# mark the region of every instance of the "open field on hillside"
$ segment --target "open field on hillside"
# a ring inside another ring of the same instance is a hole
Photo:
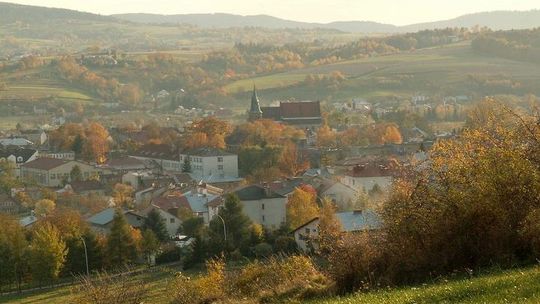
[[[451,279],[442,279],[437,282],[417,286],[392,289],[385,289],[343,297],[314,300],[309,303],[314,304],[370,304],[435,303],[540,303],[540,266],[535,266],[529,268],[492,272],[471,278]],[[7,303],[31,304],[36,303],[70,303],[71,297],[71,287],[61,287],[61,288],[26,294],[0,297],[0,302]],[[150,286],[150,292],[147,297],[148,303],[167,303],[170,296],[166,289],[175,269],[168,269],[135,277],[142,280]]]
[[[536,266],[532,268],[495,273],[471,279],[465,279],[405,288],[382,290],[347,297],[315,301],[311,304],[396,304],[413,303],[417,304],[444,303],[540,303],[540,267]]]
[[[354,97],[372,97],[410,95],[416,92],[438,93],[447,91],[457,94],[456,90],[466,94],[468,89],[468,75],[498,75],[518,81],[540,82],[540,69],[538,65],[494,57],[478,55],[472,51],[468,42],[414,51],[399,54],[367,58],[314,67],[237,81],[226,86],[226,91],[240,95],[242,90],[249,91],[253,82],[264,91],[261,95],[266,96],[267,100],[282,99],[288,96],[316,99],[324,98],[333,99],[344,99]],[[347,79],[337,91],[330,91],[325,88],[310,88],[298,84],[309,74],[325,74],[334,71],[340,71],[346,75]],[[393,85],[394,81],[404,81],[403,85]]]

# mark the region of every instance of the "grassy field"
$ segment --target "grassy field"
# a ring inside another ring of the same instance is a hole
[[[540,303],[540,267],[536,266],[532,268],[508,271],[485,275],[471,279],[465,279],[439,283],[399,289],[391,289],[365,293],[347,297],[315,301],[311,304],[392,304],[448,303]]]
[[[458,279],[442,280],[441,282],[397,289],[387,289],[349,296],[315,300],[309,303],[314,304],[397,304],[408,303],[412,304],[427,303],[540,303],[540,265],[535,267],[497,272],[482,275],[469,279]],[[23,303],[27,304],[40,303],[70,303],[71,287],[63,287],[46,291],[6,297],[0,297],[0,303]],[[148,303],[167,303],[170,296],[167,291],[168,284],[173,276],[172,272],[177,269],[166,269],[168,270],[142,275],[136,278],[146,281],[151,290],[147,297]]]

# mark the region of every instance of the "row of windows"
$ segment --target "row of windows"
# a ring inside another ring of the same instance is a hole
[[[69,178],[70,174],[68,173],[61,174],[59,173],[57,174],[50,174],[50,179],[53,180],[58,179]],[[85,179],[88,179],[89,177],[89,172],[84,172],[83,175]]]

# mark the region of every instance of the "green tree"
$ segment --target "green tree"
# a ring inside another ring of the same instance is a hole
[[[67,250],[65,242],[61,238],[59,230],[54,226],[48,222],[44,222],[38,226],[36,230],[33,232],[30,250],[29,262],[33,279],[38,281],[40,284],[48,280],[53,280],[57,279],[65,261]]]
[[[165,221],[156,209],[152,209],[148,214],[144,222],[144,228],[152,230],[156,237],[161,241],[165,241],[169,239],[168,231],[167,230]]]
[[[141,248],[144,255],[147,260],[147,261],[150,265],[150,262],[151,256],[155,254],[158,250],[160,246],[160,241],[156,236],[154,232],[150,229],[145,229],[143,232],[142,237]]]
[[[3,285],[10,284],[15,281],[19,290],[20,290],[20,286],[27,269],[27,255],[28,243],[25,237],[24,231],[17,219],[8,215],[0,214],[0,287]]]
[[[84,144],[84,140],[81,134],[77,134],[77,135],[74,140],[72,145],[71,148],[74,152],[78,160],[80,157],[83,150]]]
[[[186,173],[190,173],[192,172],[191,161],[189,156],[188,156],[186,157],[185,157],[182,168],[182,172]]]
[[[84,246],[81,237],[83,238],[86,244],[87,250],[89,268],[90,272],[102,270],[104,266],[103,259],[104,261],[104,255],[102,245],[99,243],[97,235],[89,229],[86,229],[79,237],[73,236],[66,238],[66,244],[69,250],[66,259],[65,266],[63,272],[66,274],[82,274],[86,273],[86,266]]]
[[[115,212],[109,237],[108,236],[106,250],[108,261],[111,266],[123,266],[131,262],[136,258],[137,248],[135,240],[133,238],[129,225],[126,220],[124,215],[119,208]]]
[[[79,166],[77,165],[75,165],[70,172],[70,181],[72,182],[77,181],[81,181],[83,178],[81,170]]]
[[[243,208],[238,197],[233,194],[227,194],[225,198],[224,208],[219,210],[219,214],[223,219],[226,227],[227,239],[225,242],[224,238],[223,223],[219,217],[215,217],[210,222],[209,226],[212,245],[216,248],[226,252],[231,252],[236,249],[238,249],[244,254],[248,254],[250,235],[251,220],[243,213]]]

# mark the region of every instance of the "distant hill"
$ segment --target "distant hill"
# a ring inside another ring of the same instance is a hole
[[[10,24],[15,22],[40,23],[61,20],[85,20],[92,21],[115,20],[111,17],[65,9],[50,8],[15,4],[3,2],[0,2],[0,25]]]
[[[477,25],[481,26],[485,26],[494,30],[526,29],[540,27],[540,10],[533,10],[529,11],[503,11],[485,12],[465,15],[449,20],[416,24],[400,27],[400,31],[413,32],[421,30],[429,29],[453,27],[472,27]]]
[[[451,27],[461,27],[486,26],[495,30],[522,29],[540,27],[540,9],[530,11],[501,11],[478,13],[461,16],[453,19],[426,23],[422,23],[403,26],[398,26],[367,21],[343,21],[328,23],[310,23],[287,20],[265,15],[244,16],[229,14],[188,14],[170,15],[148,14],[123,14],[113,15],[113,17],[133,22],[158,24],[171,23],[182,23],[194,25],[205,28],[211,28],[246,27],[287,28],[301,28],[310,29],[317,28],[334,29],[349,32],[383,33],[415,32],[420,30]]]

